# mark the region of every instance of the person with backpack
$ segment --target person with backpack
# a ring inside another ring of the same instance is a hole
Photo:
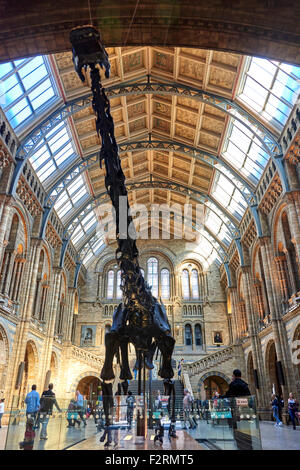
[[[192,409],[193,399],[188,389],[184,389],[183,407],[184,423],[184,429],[187,429],[186,424],[187,420],[189,422],[191,429],[197,428],[196,427],[195,423],[192,419],[190,415],[191,409]]]
[[[279,401],[278,397],[274,394],[273,393],[271,403],[273,412],[273,416],[276,422],[275,425],[275,427],[282,426],[282,423],[279,417]]]
[[[39,409],[40,420],[42,424],[42,427],[40,436],[40,440],[44,440],[48,439],[47,436],[47,428],[50,416],[53,411],[54,404],[59,412],[62,412],[56,400],[55,394],[53,391],[53,385],[54,384],[50,383],[47,390],[43,392],[40,401],[40,411]]]
[[[296,417],[296,413],[298,412],[298,408],[299,404],[293,396],[293,393],[289,393],[288,405],[288,409],[289,415],[293,425],[293,429],[296,430],[296,421],[295,423]]]
[[[129,425],[128,431],[129,430],[131,430],[132,424],[133,414],[135,402],[135,399],[131,391],[128,391],[128,395],[126,399],[127,409],[127,421]]]

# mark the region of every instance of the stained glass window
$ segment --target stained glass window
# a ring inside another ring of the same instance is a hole
[[[186,269],[182,271],[182,288],[183,298],[185,299],[189,299],[190,297],[189,279],[189,273]]]
[[[118,270],[117,275],[116,293],[116,295],[117,299],[121,299],[122,297],[122,291],[120,287],[121,283],[121,270]]]
[[[199,286],[198,275],[198,271],[195,269],[193,269],[191,275],[191,280],[192,298],[195,299],[199,299]]]
[[[190,324],[186,324],[188,325],[185,325],[185,345],[187,346],[191,346],[192,344],[192,329]]]
[[[113,270],[109,270],[107,276],[107,299],[112,299],[114,294],[114,272]]]
[[[195,345],[197,346],[201,346],[202,344],[202,334],[201,325],[197,324],[195,326]]]
[[[169,299],[170,297],[170,273],[168,269],[162,269],[161,272],[161,295],[163,299]]]
[[[147,264],[147,280],[148,284],[152,287],[152,295],[155,297],[159,296],[158,295],[158,262],[156,258],[149,258]]]

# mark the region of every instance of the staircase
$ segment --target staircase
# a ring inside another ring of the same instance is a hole
[[[192,363],[182,364],[182,375],[188,374],[191,386],[194,392],[196,392],[199,379],[203,376],[205,372],[214,371],[222,372],[226,375],[230,377],[233,370],[236,368],[243,370],[243,356],[240,345],[233,345],[212,354],[206,356]]]
[[[184,418],[182,410],[183,406],[183,386],[179,380],[175,380],[174,384],[175,386],[175,410],[176,416],[180,413],[180,419]],[[164,387],[163,380],[152,380],[152,403],[153,408],[155,407],[154,402],[156,398],[157,393],[158,389],[163,397],[164,393]],[[128,390],[132,392],[134,396],[138,395],[138,380],[131,380],[129,386]],[[146,393],[148,396],[149,390],[149,383],[147,380],[146,385]]]

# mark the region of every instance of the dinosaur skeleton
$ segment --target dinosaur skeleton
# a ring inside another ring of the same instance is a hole
[[[135,242],[136,237],[132,218],[129,214],[129,207],[128,196],[125,184],[125,176],[122,169],[114,132],[114,124],[110,111],[110,103],[101,82],[100,71],[96,64],[105,69],[105,77],[109,77],[110,66],[107,54],[101,42],[100,35],[96,29],[91,26],[84,26],[71,31],[70,38],[73,48],[73,60],[76,71],[83,82],[85,78],[82,69],[90,68],[91,86],[93,97],[92,105],[96,116],[96,131],[101,138],[100,163],[101,168],[104,161],[106,171],[105,182],[106,189],[115,210],[116,218],[116,238],[117,242],[116,259],[121,271],[121,287],[123,295],[123,300],[114,311],[112,328],[105,336],[105,361],[101,374],[104,390],[108,401],[104,404],[106,419],[106,425],[109,426],[109,418],[112,406],[112,384],[107,382],[114,379],[113,362],[113,357],[121,352],[121,364],[120,379],[124,381],[122,385],[132,378],[128,357],[128,346],[131,342],[135,347],[137,359],[136,367],[140,370],[143,364],[147,369],[153,369],[153,359],[156,349],[160,350],[162,361],[158,375],[167,381],[171,381],[174,374],[171,364],[171,357],[173,352],[175,341],[171,335],[171,329],[164,306],[152,295],[151,290],[144,278],[140,268],[138,259],[139,253]],[[123,212],[124,205],[120,202],[124,202],[127,210],[125,229],[120,219],[120,208]],[[123,387],[125,393],[127,387]]]

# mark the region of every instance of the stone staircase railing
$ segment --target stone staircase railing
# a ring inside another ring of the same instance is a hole
[[[72,358],[96,367],[98,368],[102,368],[104,362],[102,358],[95,354],[85,350],[82,348],[73,345],[72,348]]]
[[[186,374],[191,378],[193,376],[199,374],[208,369],[214,368],[220,364],[231,359],[236,356],[237,350],[237,346],[230,346],[196,361],[192,363],[184,364],[182,366],[182,371],[183,375]]]

